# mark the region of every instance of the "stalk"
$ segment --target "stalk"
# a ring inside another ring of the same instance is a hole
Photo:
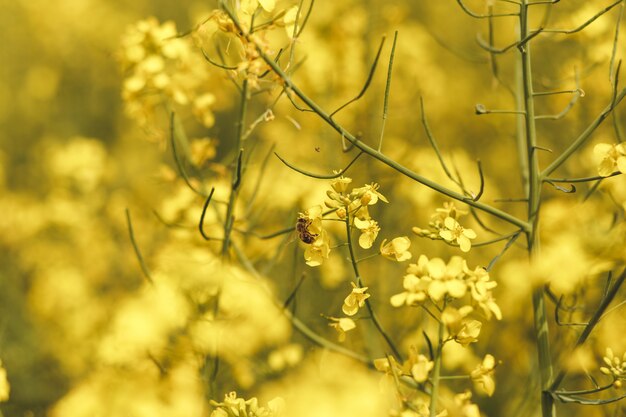
[[[526,114],[525,123],[525,130],[528,177],[527,197],[528,201],[528,220],[529,228],[526,232],[530,261],[540,254],[538,222],[541,199],[541,188],[542,184],[537,155],[537,143],[532,78],[531,49],[530,42],[526,42],[520,49],[524,109]],[[532,295],[534,318],[534,326],[538,356],[541,392],[541,408],[543,417],[551,417],[555,415],[554,400],[547,393],[550,387],[552,378],[552,366],[549,342],[549,333],[543,288],[539,286],[533,289]],[[520,39],[525,39],[528,35],[528,0],[522,0],[520,12]]]

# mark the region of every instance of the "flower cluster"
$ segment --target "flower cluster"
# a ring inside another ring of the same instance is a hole
[[[613,384],[615,388],[622,388],[622,381],[626,379],[626,351],[621,358],[613,353],[612,349],[607,348],[605,357],[603,359],[604,363],[608,366],[604,367],[601,367],[600,370],[603,374],[607,375],[612,376],[614,380]]]
[[[429,299],[434,303],[440,302],[445,298],[459,299],[470,293],[472,306],[478,306],[489,319],[493,314],[497,319],[501,319],[501,313],[490,291],[497,286],[496,282],[490,280],[489,274],[483,267],[478,267],[473,270],[469,269],[465,260],[457,256],[453,256],[447,264],[440,258],[429,259],[424,255],[420,255],[417,264],[409,264],[403,283],[404,291],[391,297],[391,304],[397,307],[404,305],[417,305]]]
[[[191,39],[179,37],[175,24],[170,21],[161,24],[154,18],[147,18],[128,28],[122,39],[121,62],[127,73],[123,86],[123,96],[128,114],[144,125],[148,123],[156,109],[164,104],[187,106],[204,126],[211,127],[214,123],[214,116],[211,108],[216,99],[213,93],[206,89],[209,80],[207,71],[202,70],[206,64],[195,48]]]
[[[491,291],[498,284],[490,279],[489,274],[484,268],[478,267],[473,270],[468,268],[465,260],[458,256],[452,257],[447,264],[440,258],[428,259],[425,255],[421,255],[417,264],[410,264],[403,279],[404,291],[392,296],[390,301],[393,306],[398,307],[405,305],[412,306],[423,305],[427,300],[438,306],[443,302],[444,306],[441,315],[442,322],[446,325],[451,339],[464,346],[477,341],[482,325],[480,321],[469,318],[469,314],[479,309],[488,320],[493,316],[498,320],[502,317],[500,308],[496,303]],[[469,294],[469,303],[458,309],[448,303],[465,297]]]
[[[598,166],[598,172],[600,176],[607,177],[618,171],[622,173],[626,173],[626,143],[615,144],[599,143],[594,148],[594,154],[599,161]]]
[[[325,204],[329,209],[336,209],[336,215],[342,220],[348,217],[353,220],[353,224],[361,233],[358,240],[359,246],[365,249],[371,248],[378,235],[380,228],[377,221],[371,218],[368,207],[374,205],[380,200],[388,204],[388,200],[378,191],[379,185],[374,183],[357,188],[353,188],[350,192],[347,192],[347,186],[353,181],[343,176],[331,181],[331,185],[332,189],[327,192],[328,199]]]
[[[375,183],[352,189],[348,192],[348,187],[353,179],[341,176],[331,181],[331,189],[327,191],[328,200],[324,204],[331,210],[326,214],[334,213],[334,220],[351,221],[351,225],[360,233],[358,240],[359,246],[364,249],[371,249],[380,231],[379,223],[372,218],[369,212],[369,207],[381,201],[388,203],[387,198],[378,191],[379,185]],[[311,266],[319,266],[328,258],[330,251],[329,233],[321,226],[324,214],[321,204],[313,207],[300,214],[296,223],[296,230],[301,241],[307,245],[304,256],[307,264]],[[390,241],[384,240],[380,246],[379,253],[388,259],[400,262],[410,259],[412,255],[409,251],[411,242],[407,236],[394,238]]]
[[[285,11],[275,12],[276,0],[244,0],[238,3],[236,11],[238,22],[245,33],[241,32],[227,14],[223,11],[215,11],[210,17],[199,29],[203,37],[214,37],[217,33],[228,36],[230,42],[234,36],[237,41],[235,45],[237,52],[235,56],[236,61],[231,75],[235,77],[239,76],[247,80],[251,88],[259,89],[262,77],[269,73],[270,69],[261,56],[259,49],[269,55],[274,53],[266,36],[269,30],[278,25],[278,16]],[[251,28],[251,22],[262,20],[266,21],[261,30],[259,27]],[[258,18],[263,15],[263,20]]]
[[[284,408],[284,400],[278,397],[268,402],[267,407],[262,407],[258,405],[258,400],[254,397],[248,400],[237,397],[237,393],[233,391],[225,395],[224,401],[219,403],[213,400],[210,402],[212,406],[216,407],[209,417],[238,417],[242,416],[255,417],[277,417],[281,415]]]
[[[453,202],[446,202],[442,208],[438,208],[431,218],[427,229],[423,229],[416,227],[412,229],[414,233],[421,237],[426,237],[435,240],[443,240],[448,243],[458,245],[463,252],[469,252],[471,248],[471,240],[476,238],[476,233],[471,229],[463,227],[459,222],[460,217],[467,213],[456,208]]]

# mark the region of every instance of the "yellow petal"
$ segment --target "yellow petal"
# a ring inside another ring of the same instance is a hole
[[[626,157],[624,156],[622,156],[617,159],[617,166],[618,170],[622,173],[626,173]]]
[[[283,18],[284,25],[286,33],[289,38],[293,37],[294,28],[297,17],[298,7],[294,6],[286,11]]]
[[[459,224],[454,218],[450,217],[446,217],[445,221],[444,219],[444,224],[446,228],[453,230],[459,226]]]
[[[275,0],[258,0],[258,1],[263,9],[268,12],[272,12],[274,10],[275,6]]]
[[[477,237],[476,232],[471,229],[464,229],[463,231],[463,235],[470,239],[473,239]]]
[[[611,175],[614,171],[615,167],[614,161],[612,159],[608,158],[604,158],[601,162],[598,167],[598,171],[599,175],[603,177],[607,177]]]
[[[465,252],[469,252],[471,248],[471,242],[468,238],[464,236],[460,236],[457,240],[457,242],[460,246],[461,251]]]
[[[407,294],[408,293],[404,292],[392,296],[391,298],[390,296],[390,304],[395,307],[399,307],[405,304],[407,298]]]
[[[595,146],[593,151],[596,155],[600,156],[604,156],[608,153],[609,153],[613,146],[614,145],[604,143],[600,143],[596,145]]]
[[[461,298],[466,294],[467,290],[467,285],[463,282],[459,280],[455,279],[455,280],[448,281],[446,284],[448,292],[452,297],[457,298]]]
[[[441,300],[446,293],[447,289],[444,283],[440,281],[433,281],[430,285],[428,289],[428,293],[431,298],[435,301],[437,301]]]

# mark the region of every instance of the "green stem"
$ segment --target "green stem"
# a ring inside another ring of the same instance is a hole
[[[227,258],[229,249],[231,234],[234,222],[234,208],[238,194],[238,192],[241,182],[241,176],[243,171],[241,165],[241,149],[244,133],[245,119],[247,110],[248,92],[248,80],[244,79],[241,90],[241,99],[237,126],[236,145],[235,149],[239,156],[233,167],[232,174],[232,180],[231,187],[224,226],[224,235],[221,253],[223,258]]]
[[[444,323],[440,320],[438,327],[438,344],[437,349],[434,360],[434,365],[432,373],[431,381],[432,385],[430,405],[430,417],[436,417],[437,413],[437,400],[439,388],[440,377],[441,367],[442,351],[444,342],[443,339],[445,327]]]
[[[399,362],[403,361],[401,354],[393,342],[380,323],[370,303],[369,299],[365,299],[365,304],[372,321],[374,325],[385,341],[390,348],[393,354]],[[363,287],[362,279],[360,275],[352,241],[351,233],[350,216],[349,210],[347,210],[346,220],[345,218],[347,240],[351,262],[357,283],[356,283],[359,288]]]
[[[522,83],[524,98],[524,109],[526,113],[525,124],[525,131],[528,177],[527,197],[528,201],[528,222],[531,228],[526,232],[528,243],[528,249],[531,260],[538,256],[539,250],[539,242],[538,223],[541,200],[541,189],[542,183],[537,154],[537,142],[535,121],[534,96],[532,82],[532,71],[530,42],[520,48],[521,58]],[[539,286],[533,289],[532,297],[534,316],[534,324],[540,372],[541,398],[542,417],[550,417],[555,415],[553,398],[546,393],[552,382],[552,364],[550,352],[548,326],[543,287]],[[524,39],[528,34],[528,0],[522,0],[522,6],[520,12],[520,39]]]

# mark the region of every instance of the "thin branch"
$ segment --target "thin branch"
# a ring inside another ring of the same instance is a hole
[[[556,183],[578,183],[594,181],[615,176],[623,174],[618,171],[604,177],[602,176],[585,177],[579,178],[544,178],[543,182]]]
[[[593,134],[598,127],[610,114],[613,110],[622,100],[626,95],[626,88],[624,88],[616,95],[612,101],[580,135],[559,157],[555,160],[541,173],[541,177],[544,178],[548,176],[552,173],[564,163],[579,147],[583,145],[588,138]]]
[[[509,238],[509,239],[499,254],[492,259],[489,263],[486,269],[486,271],[490,272],[495,264],[508,250],[515,242],[520,235],[522,231],[518,231]]]
[[[303,283],[306,278],[306,273],[302,273],[300,279],[289,296],[288,297],[283,304],[283,308],[286,310],[295,298],[299,289]]]
[[[546,33],[555,33],[572,34],[578,32],[582,30],[601,16],[609,11],[614,7],[623,2],[625,0],[617,0],[617,1],[608,6],[604,9],[597,13],[588,20],[581,25],[573,29],[568,30],[558,29],[544,29],[543,32]]]
[[[577,89],[578,93],[572,97],[564,109],[559,113],[555,115],[539,115],[535,116],[535,120],[546,119],[554,120],[558,120],[566,116],[567,114],[573,107],[579,99],[584,96],[584,91],[583,93],[581,89]]]
[[[202,47],[200,49],[205,59],[206,60],[211,64],[219,68],[226,70],[236,70],[239,68],[236,66],[229,66],[222,64],[219,63],[211,59],[210,57]]]
[[[125,211],[127,223],[128,231],[131,243],[134,249],[135,253],[140,265],[142,271],[145,277],[150,284],[154,284],[151,274],[145,262],[138,245],[135,238],[133,229],[131,219],[130,213],[128,208],[126,208]]]
[[[380,57],[385,40],[385,37],[383,37],[380,44],[376,55],[371,67],[367,78],[361,90],[358,95],[351,99],[347,102],[338,108],[329,115],[330,118],[343,109],[352,103],[360,99],[365,93],[369,87],[372,80]]]
[[[380,136],[379,140],[378,151],[381,152],[384,135],[385,127],[388,111],[388,100],[390,92],[391,80],[392,73],[393,61],[395,54],[396,45],[397,41],[398,31],[395,31],[394,38],[390,55],[388,67],[387,77],[385,90],[384,97],[383,109],[382,122]]]
[[[427,138],[437,157],[441,166],[445,173],[447,177],[462,189],[462,185],[452,174],[444,160],[436,139],[433,134],[430,128],[427,120],[424,102],[423,97],[420,97],[421,120],[425,130]]]
[[[602,300],[585,328],[578,338],[575,345],[572,350],[577,348],[584,343],[600,320],[605,311],[616,296],[618,291],[626,278],[626,268],[615,282],[604,298]],[[567,374],[567,369],[563,368],[559,373],[550,386],[549,392],[554,392],[559,386]]]
[[[175,112],[172,111],[170,114],[170,142],[174,159],[178,170],[180,175],[188,187],[197,194],[206,197],[206,194],[193,186],[181,160],[177,150],[175,136],[176,138],[176,128],[175,130],[176,121]]]
[[[503,54],[515,47],[519,48],[523,48],[525,44],[538,35],[545,29],[539,28],[531,33],[523,39],[512,43],[504,47],[498,48],[494,47],[489,43],[484,40],[480,34],[477,34],[476,39],[479,46],[492,54]]]
[[[483,15],[475,13],[468,8],[464,3],[463,0],[457,0],[457,2],[463,11],[468,15],[476,19],[480,19],[511,16],[519,16],[519,12],[517,13],[511,13],[491,14]]]
[[[349,163],[346,167],[335,173],[331,175],[327,175],[315,174],[308,171],[303,170],[288,162],[275,152],[274,151],[274,155],[284,164],[291,169],[301,174],[312,178],[323,179],[333,179],[338,178],[344,174],[356,161],[364,152],[359,152]]]
[[[214,239],[205,234],[204,229],[204,219],[209,205],[215,190],[213,186],[203,206],[198,226],[199,231],[201,235],[205,240],[209,241]]]

